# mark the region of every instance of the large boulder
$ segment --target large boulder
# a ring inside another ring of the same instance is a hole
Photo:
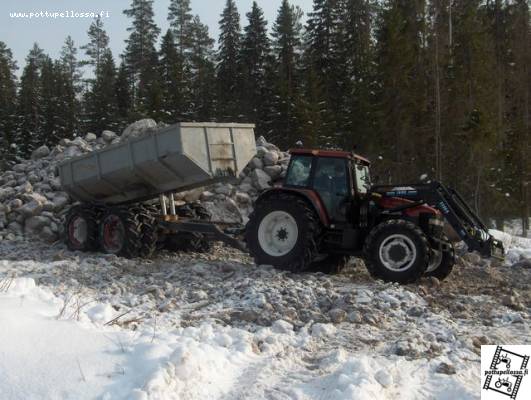
[[[102,139],[107,143],[111,143],[117,136],[115,132],[107,130],[104,130],[101,135]]]
[[[32,160],[36,160],[47,156],[50,154],[50,149],[45,145],[43,145],[32,152],[31,157]]]
[[[270,183],[271,178],[269,175],[262,170],[258,169],[256,169],[251,173],[251,177],[253,181],[254,186],[259,190],[264,190],[269,188],[270,186],[269,181]]]
[[[131,138],[139,137],[147,133],[154,131],[157,127],[157,123],[152,119],[143,119],[130,124],[123,132],[121,138],[124,140],[133,139]]]

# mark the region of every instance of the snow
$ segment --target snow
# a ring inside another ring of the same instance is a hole
[[[265,267],[258,268],[224,257],[223,261],[185,257],[145,261],[120,259],[113,256],[90,256],[58,252],[51,261],[28,250],[29,257],[11,256],[0,260],[0,399],[131,399],[135,400],[176,399],[350,399],[478,399],[480,357],[471,342],[477,335],[488,334],[500,341],[531,337],[527,312],[506,307],[482,293],[454,298],[453,303],[468,304],[474,311],[473,317],[458,318],[452,310],[430,308],[433,295],[421,296],[416,285],[403,286],[359,278],[354,284],[351,276],[337,278],[310,274],[297,277]],[[302,324],[287,317],[262,325],[251,319],[236,322],[221,315],[282,305],[284,301],[312,309],[319,302],[331,302],[328,308],[351,304],[356,314],[356,322],[308,321]],[[509,249],[507,265],[531,257],[531,239],[519,238],[500,231],[490,231]],[[487,326],[478,322],[476,309],[485,305],[492,318]],[[437,372],[442,362],[454,366],[457,372],[449,375]],[[3,255],[10,252],[0,243]],[[126,318],[139,323],[125,323]],[[173,294],[164,298],[163,291]]]

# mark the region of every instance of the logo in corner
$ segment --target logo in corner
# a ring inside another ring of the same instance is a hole
[[[481,400],[509,399],[531,399],[531,378],[528,377],[529,372],[527,368],[531,352],[531,345],[505,345],[503,346],[481,346],[482,389]]]

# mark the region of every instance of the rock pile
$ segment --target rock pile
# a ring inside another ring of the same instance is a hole
[[[30,159],[22,161],[6,171],[0,173],[0,240],[18,240],[24,238],[39,238],[47,242],[56,242],[64,233],[64,215],[74,200],[66,193],[62,191],[57,169],[58,164],[67,159],[101,149],[107,146],[148,133],[165,126],[150,119],[145,119],[136,122],[127,127],[120,136],[110,130],[103,131],[99,138],[93,133],[88,133],[83,137],[77,137],[73,139],[62,139],[59,144],[51,149],[46,146],[40,147],[33,152]],[[179,194],[177,198],[187,201],[201,201],[211,212],[216,220],[243,222],[252,208],[252,203],[260,191],[269,187],[270,181],[280,178],[285,174],[290,156],[262,138],[257,139],[257,155],[234,184],[219,184],[212,187]]]

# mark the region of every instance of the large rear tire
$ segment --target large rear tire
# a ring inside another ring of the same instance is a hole
[[[269,197],[265,200],[257,202],[246,226],[245,237],[248,248],[257,265],[271,265],[279,269],[294,272],[300,272],[309,268],[318,251],[318,239],[320,231],[320,223],[312,207],[304,200],[296,196],[282,193]]]
[[[142,255],[142,223],[138,221],[138,216],[134,209],[130,209],[123,207],[115,207],[106,211],[101,221],[99,235],[100,246],[105,253],[130,258],[134,258]]]
[[[426,276],[432,276],[437,278],[441,281],[445,279],[449,276],[453,269],[456,263],[455,250],[453,245],[445,234],[444,236],[443,234],[442,239],[446,244],[446,248],[442,252],[442,256],[439,261],[439,265],[431,271],[425,273]]]
[[[66,244],[69,250],[86,252],[91,251],[96,251],[98,248],[98,214],[96,210],[88,206],[76,206],[71,209],[68,214],[65,221]]]
[[[428,265],[430,256],[428,239],[419,227],[411,222],[399,219],[394,219],[382,223],[373,228],[366,240],[364,248],[366,268],[373,277],[388,281],[403,283],[415,282],[424,274]]]

